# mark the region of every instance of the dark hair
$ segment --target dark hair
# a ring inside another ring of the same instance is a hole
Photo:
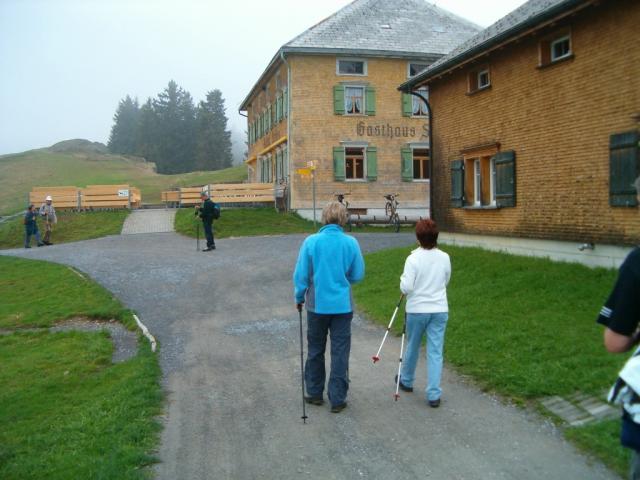
[[[417,221],[415,232],[416,232],[416,236],[422,248],[431,249],[437,246],[437,240],[439,232],[436,224],[434,220],[428,219]]]

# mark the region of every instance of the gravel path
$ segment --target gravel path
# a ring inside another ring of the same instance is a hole
[[[534,414],[506,405],[476,389],[447,369],[443,376],[443,403],[440,409],[427,408],[422,398],[424,359],[420,361],[416,393],[403,395],[397,403],[392,398],[394,377],[400,341],[393,337],[385,347],[382,360],[374,366],[370,359],[381,339],[384,330],[357,317],[354,322],[350,375],[349,407],[339,415],[331,414],[327,407],[309,407],[307,426],[301,422],[298,319],[292,300],[291,274],[303,235],[218,240],[216,252],[195,252],[195,241],[172,233],[116,236],[41,249],[6,251],[2,253],[67,263],[97,279],[138,313],[161,344],[160,357],[168,399],[156,474],[157,479],[408,479],[412,478],[455,479],[581,480],[618,478],[600,465],[591,463],[566,442],[553,425]],[[410,234],[357,234],[364,252],[413,242]],[[394,293],[389,299],[390,314],[397,299]]]

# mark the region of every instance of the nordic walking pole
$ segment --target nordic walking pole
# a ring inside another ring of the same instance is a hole
[[[396,378],[396,388],[394,396],[396,402],[399,398],[399,390],[400,378],[403,356],[403,349],[406,330],[406,312],[405,315],[405,320],[403,324],[400,355],[399,360],[398,372]]]
[[[380,354],[383,346],[394,321],[398,311],[401,303],[404,297],[404,294],[401,294],[400,298],[396,306],[392,316],[385,333],[383,339],[377,352],[372,358],[374,364],[380,360]]]
[[[302,314],[302,304],[297,304],[297,309],[299,313],[300,339],[300,354],[301,376],[301,381],[302,403],[302,415],[303,423],[307,424],[306,423],[306,419],[308,418],[306,414],[306,408],[304,394],[304,375],[303,352],[303,337]]]

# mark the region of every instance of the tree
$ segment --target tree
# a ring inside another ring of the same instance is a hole
[[[196,170],[217,170],[232,166],[231,139],[231,131],[227,129],[227,122],[226,111],[221,92],[215,89],[207,93],[205,101],[201,101],[198,107],[196,123],[197,124],[195,166]]]
[[[146,158],[149,161],[156,162],[157,158],[157,145],[159,140],[158,125],[158,120],[157,115],[154,109],[152,99],[148,98],[144,105],[140,109],[138,121],[138,127],[136,131],[136,145],[135,149],[136,155]]]
[[[117,154],[134,154],[136,151],[136,140],[139,117],[139,107],[137,99],[132,99],[128,94],[124,99],[120,101],[114,117],[114,124],[112,127],[108,144],[109,152]]]

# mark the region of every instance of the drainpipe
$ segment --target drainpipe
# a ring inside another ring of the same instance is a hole
[[[432,176],[434,156],[433,145],[433,120],[432,109],[428,99],[423,96],[419,91],[412,91],[405,92],[415,96],[424,101],[428,111],[429,129],[429,150],[430,154],[429,169],[429,177],[430,181],[429,186],[429,200],[430,218],[433,219],[434,217],[433,213],[434,209],[433,194],[433,176]]]
[[[291,208],[291,202],[293,193],[292,184],[292,166],[291,162],[292,156],[292,145],[290,133],[291,129],[291,70],[290,66],[286,60],[284,53],[281,49],[280,54],[280,58],[287,68],[287,150],[288,156],[287,160],[288,166],[288,177],[287,185],[288,191],[286,209],[287,213]]]

